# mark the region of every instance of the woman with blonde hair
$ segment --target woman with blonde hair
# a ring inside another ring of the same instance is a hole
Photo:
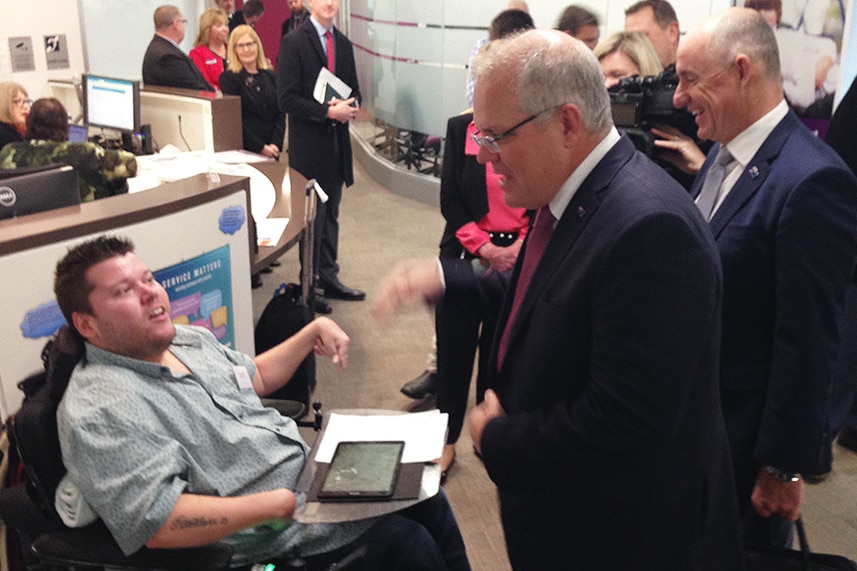
[[[220,77],[221,93],[240,96],[242,109],[243,141],[244,149],[273,158],[278,158],[284,141],[285,118],[278,105],[276,78],[268,63],[260,40],[253,28],[247,25],[239,25],[232,31],[228,44],[228,68]]]
[[[228,17],[225,11],[219,8],[211,8],[204,11],[200,17],[199,31],[189,56],[197,66],[208,83],[219,90],[219,78],[224,70],[228,52],[227,43],[229,35]]]
[[[26,119],[30,112],[32,102],[23,86],[14,82],[0,82],[0,150],[8,143],[23,141],[26,130]]]
[[[609,88],[618,83],[620,79],[634,75],[651,76],[659,74],[663,68],[651,42],[643,33],[622,31],[614,33],[598,44],[593,52],[601,64],[605,77],[605,85]]]

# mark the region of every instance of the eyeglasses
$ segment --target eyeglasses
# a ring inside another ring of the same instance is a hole
[[[240,50],[241,49],[247,49],[256,48],[256,43],[254,42],[251,42],[247,43],[241,43],[235,44],[235,48]]]
[[[33,100],[29,99],[13,99],[11,103],[19,107],[28,106],[32,106],[33,102]]]
[[[528,117],[502,133],[494,136],[490,136],[478,134],[471,134],[472,140],[480,147],[491,153],[500,153],[500,141],[514,133],[519,128],[531,122],[544,113],[556,110],[564,104],[560,104],[543,110]]]

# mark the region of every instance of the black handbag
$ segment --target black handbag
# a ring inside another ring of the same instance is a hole
[[[301,300],[301,289],[299,285],[283,283],[279,286],[263,311],[255,329],[255,349],[257,355],[275,346],[296,333],[313,319],[313,314]],[[311,351],[295,372],[291,380],[284,386],[268,396],[269,399],[274,399],[298,401],[307,407],[316,384],[315,356]]]
[[[810,551],[802,520],[798,519],[795,524],[799,540],[800,550],[758,545],[745,545],[745,549],[748,571],[857,571],[857,564],[846,557],[837,555],[814,553]]]

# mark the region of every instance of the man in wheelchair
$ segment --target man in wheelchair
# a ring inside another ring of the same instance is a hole
[[[85,341],[85,356],[75,369],[57,412],[60,442],[69,480],[107,526],[126,555],[141,549],[187,547],[225,541],[233,547],[232,565],[238,567],[299,553],[311,568],[326,567],[365,545],[364,569],[469,569],[465,546],[444,492],[403,511],[380,518],[325,525],[306,525],[290,520],[297,504],[293,489],[309,452],[293,421],[261,405],[259,398],[284,385],[309,352],[328,356],[341,368],[346,366],[350,338],[335,322],[322,316],[281,344],[253,358],[224,347],[206,329],[172,324],[168,294],[136,254],[132,242],[118,237],[99,237],[72,248],[56,267],[55,294],[64,316]]]

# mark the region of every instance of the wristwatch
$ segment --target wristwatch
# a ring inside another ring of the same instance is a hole
[[[792,473],[783,471],[778,469],[771,466],[764,466],[764,470],[768,473],[775,477],[779,482],[784,483],[791,483],[800,481],[800,476],[796,473]]]

